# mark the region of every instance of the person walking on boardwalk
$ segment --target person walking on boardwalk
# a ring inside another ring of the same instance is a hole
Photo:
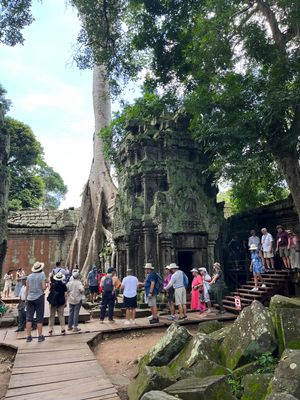
[[[176,319],[175,312],[175,291],[173,286],[167,290],[167,295],[168,303],[171,315],[167,317],[167,319],[172,321]],[[168,264],[165,268],[166,272],[167,270],[167,275],[165,280],[164,281],[164,286],[167,286],[171,279],[172,275],[172,270],[171,270],[169,265]]]
[[[146,263],[145,267],[144,268],[146,274],[146,278],[144,283],[145,293],[145,299],[148,304],[150,308],[152,318],[151,318],[149,322],[150,324],[154,324],[159,323],[158,313],[157,306],[157,296],[159,292],[158,287],[159,280],[159,276],[154,270],[154,266],[153,268],[152,263]]]
[[[90,292],[90,299],[93,303],[94,302],[97,300],[99,292],[98,291],[98,274],[97,267],[95,266],[93,266],[91,271],[89,272],[87,276],[87,280]]]
[[[26,284],[26,298],[27,302],[26,317],[27,342],[31,342],[32,338],[31,333],[34,314],[36,313],[37,326],[38,336],[38,342],[41,342],[45,340],[42,332],[43,328],[44,308],[44,294],[46,287],[46,277],[43,271],[44,267],[44,263],[36,262],[32,268],[32,273],[28,276]]]
[[[27,278],[24,274],[23,276],[18,279],[21,283],[21,288],[19,291],[19,303],[17,309],[18,307],[18,327],[16,331],[16,332],[20,332],[25,330],[26,322],[26,280]]]
[[[134,276],[132,274],[133,271],[130,269],[128,269],[126,274],[128,275],[122,280],[122,284],[121,287],[123,290],[124,302],[124,306],[126,310],[126,319],[124,323],[125,325],[134,324],[135,324],[135,320],[137,304],[137,289],[139,285],[139,283],[138,279]]]
[[[50,305],[49,330],[50,337],[53,333],[55,318],[56,313],[57,313],[61,329],[61,334],[64,335],[66,334],[65,325],[65,321],[64,310],[66,306],[67,302],[67,288],[64,282],[65,278],[62,272],[58,272],[57,274],[53,276],[53,282],[51,285],[50,291],[47,299]]]
[[[81,328],[78,328],[78,324],[79,314],[82,302],[84,298],[84,287],[80,279],[80,274],[78,270],[73,270],[72,276],[67,284],[68,294],[69,309],[68,326],[68,331],[79,332]]]
[[[187,285],[185,281],[185,277],[187,278],[183,271],[182,272],[176,264],[177,263],[171,263],[170,265],[170,269],[171,269],[173,273],[169,283],[168,282],[167,286],[163,288],[166,290],[173,286],[175,290],[175,305],[178,306],[179,314],[179,320],[182,320],[187,318],[186,311],[186,287]]]
[[[225,288],[225,284],[223,274],[220,263],[216,262],[213,265],[213,277],[210,283],[209,284],[211,287],[212,292],[214,295],[216,301],[219,306],[219,309],[218,314],[222,314],[226,313],[226,312],[223,305],[223,293]]]
[[[204,312],[206,308],[203,295],[203,278],[196,268],[194,268],[191,270],[193,277],[191,295],[191,307],[190,305],[191,310],[195,310],[200,312],[200,314]],[[201,296],[203,297],[203,301],[201,301]]]
[[[209,283],[210,283],[212,278],[211,277],[208,273],[205,267],[200,267],[199,270],[200,273],[203,278],[203,292],[204,302],[206,303],[207,307],[206,315],[212,311],[212,307],[210,297],[210,287]]]
[[[107,308],[108,306],[109,320],[110,322],[114,322],[114,317],[113,319],[115,301],[116,293],[116,286],[119,279],[115,276],[115,272],[114,268],[110,267],[107,271],[107,275],[101,279],[101,286],[103,290],[102,297],[100,312],[100,322],[103,323],[104,321]]]
[[[263,264],[261,258],[259,254],[258,247],[254,244],[253,243],[250,247],[251,257],[250,271],[254,272],[253,273],[254,281],[254,285],[255,285],[252,291],[258,291],[259,289],[258,285],[258,281],[261,281],[262,283],[261,287],[266,289],[266,285],[265,285],[261,275],[264,271]]]

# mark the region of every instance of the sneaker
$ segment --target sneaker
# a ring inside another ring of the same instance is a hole
[[[227,312],[224,310],[220,311],[216,314],[225,314]]]
[[[151,315],[147,317],[150,321],[151,320],[153,319],[153,316]]]
[[[185,316],[184,314],[183,319],[187,319],[188,318],[186,314]]]
[[[25,330],[23,329],[19,328],[14,331],[16,332],[21,332]]]
[[[264,284],[261,285],[262,288],[266,288],[266,285]]]
[[[174,320],[177,318],[173,315],[171,315],[167,317],[167,320]]]
[[[124,325],[130,325],[131,322],[129,320],[125,320]]]
[[[252,291],[256,291],[260,290],[256,287],[255,287],[250,290]]]
[[[151,323],[149,324],[154,324],[159,323],[159,319],[157,318],[152,318],[149,322]]]
[[[32,340],[32,336],[27,336],[26,341],[27,342],[31,342]]]
[[[100,323],[103,324],[104,322],[104,320],[100,319]]]
[[[45,339],[46,338],[42,335],[41,335],[39,336],[38,337],[38,342],[43,342]]]
[[[115,323],[115,320],[113,319],[109,319],[110,324],[111,323]]]
[[[73,327],[68,327],[67,329],[68,331],[72,331],[73,329]],[[75,329],[75,328],[74,327],[74,329]]]
[[[81,331],[81,328],[75,327],[74,328],[72,331],[74,332],[78,332]]]

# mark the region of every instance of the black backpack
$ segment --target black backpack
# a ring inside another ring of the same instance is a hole
[[[109,293],[113,292],[114,289],[112,276],[106,276],[103,282],[103,292],[105,293]]]
[[[156,274],[157,276],[157,281],[155,287],[158,293],[163,292],[164,286],[164,281],[162,277],[158,274]]]

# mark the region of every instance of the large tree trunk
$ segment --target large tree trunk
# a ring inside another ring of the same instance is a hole
[[[290,152],[285,156],[277,159],[277,162],[281,170],[290,190],[294,203],[298,216],[300,222],[300,166],[298,157],[296,153]]]
[[[6,252],[7,246],[8,231],[7,227],[8,207],[9,181],[9,173],[7,165],[9,156],[10,142],[9,134],[5,128],[4,119],[4,113],[0,103],[0,271],[2,275],[2,267]]]
[[[81,210],[78,224],[73,239],[67,261],[68,265],[78,264],[84,276],[93,264],[99,264],[99,254],[104,246],[105,241],[112,242],[110,231],[115,198],[117,190],[111,178],[108,164],[104,158],[102,141],[98,135],[101,129],[109,124],[111,120],[111,101],[109,91],[109,87],[106,79],[104,66],[95,65],[93,73],[93,98],[95,121],[95,129],[93,141],[93,159],[88,181],[85,187],[82,199]]]

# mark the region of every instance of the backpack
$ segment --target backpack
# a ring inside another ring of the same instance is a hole
[[[159,293],[163,291],[164,287],[164,282],[162,277],[158,274],[156,274],[157,276],[157,281],[155,285],[155,287],[157,291],[157,293]]]
[[[110,276],[106,276],[103,283],[103,292],[105,293],[109,293],[113,292],[114,289],[112,277]]]
[[[186,274],[183,272],[183,283],[185,288],[187,288],[189,284],[189,280]]]

